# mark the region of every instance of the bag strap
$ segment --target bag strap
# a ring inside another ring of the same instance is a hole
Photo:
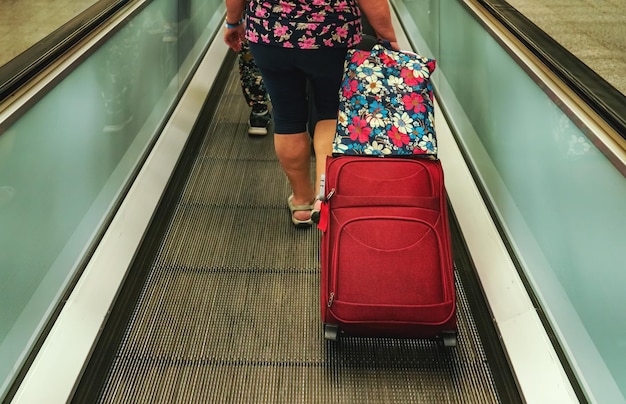
[[[391,45],[390,41],[389,41],[385,39],[378,39],[378,43],[385,47],[385,48],[389,50],[393,50],[393,47],[392,49]]]
[[[383,39],[378,38],[375,36],[367,34],[363,34],[361,42],[354,47],[359,50],[371,51],[375,45],[380,45],[384,46],[387,50],[393,50],[391,46],[390,41]]]

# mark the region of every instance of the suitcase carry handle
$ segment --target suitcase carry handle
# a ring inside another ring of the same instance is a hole
[[[423,159],[415,159],[393,158],[382,159],[375,157],[363,157],[356,159],[344,160],[340,157],[328,159],[326,171],[330,172],[333,165],[337,164],[338,166],[333,173],[332,177],[325,176],[325,181],[332,185],[332,192],[337,192],[343,195],[339,186],[343,184],[337,180],[345,175],[344,172],[349,172],[351,181],[360,181],[359,174],[361,165],[365,162],[371,162],[375,160],[377,167],[380,167],[375,177],[363,178],[369,184],[379,183],[392,184],[404,184],[408,181],[415,183],[419,182],[420,188],[429,190],[428,196],[441,195],[441,190],[436,184],[443,186],[443,175],[440,171],[436,179],[431,177],[434,173],[427,168],[424,164],[432,164]],[[394,171],[389,166],[402,167],[406,171],[403,176],[393,177],[389,177],[387,174]],[[325,199],[329,199],[328,194]],[[348,188],[354,188],[349,185]]]
[[[434,210],[439,210],[441,203],[440,197],[407,197],[399,196],[395,197],[385,196],[345,196],[334,193],[334,197],[332,201],[333,209],[348,207],[401,207],[420,208]],[[324,200],[328,203],[331,195]]]

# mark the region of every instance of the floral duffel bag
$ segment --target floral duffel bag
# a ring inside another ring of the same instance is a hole
[[[430,78],[436,66],[435,60],[412,53],[392,50],[378,43],[370,50],[350,49],[346,57],[344,75],[339,93],[339,105],[337,129],[333,144],[333,155],[399,156],[437,158],[437,145],[434,124],[433,90]]]

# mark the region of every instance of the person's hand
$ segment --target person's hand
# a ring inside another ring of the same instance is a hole
[[[245,24],[241,24],[234,28],[230,28],[224,27],[224,40],[227,45],[236,52],[240,52],[242,43],[245,39]]]

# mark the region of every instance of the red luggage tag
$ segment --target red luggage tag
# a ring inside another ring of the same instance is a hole
[[[319,230],[323,232],[326,232],[328,225],[329,217],[329,211],[328,202],[325,200],[323,200],[320,209],[320,216],[319,221],[317,225]]]
[[[335,191],[334,188],[322,199],[322,203],[320,207],[320,218],[318,224],[318,229],[322,231],[322,232],[326,232],[328,227],[330,211],[329,213],[329,202],[330,198],[334,195]]]

